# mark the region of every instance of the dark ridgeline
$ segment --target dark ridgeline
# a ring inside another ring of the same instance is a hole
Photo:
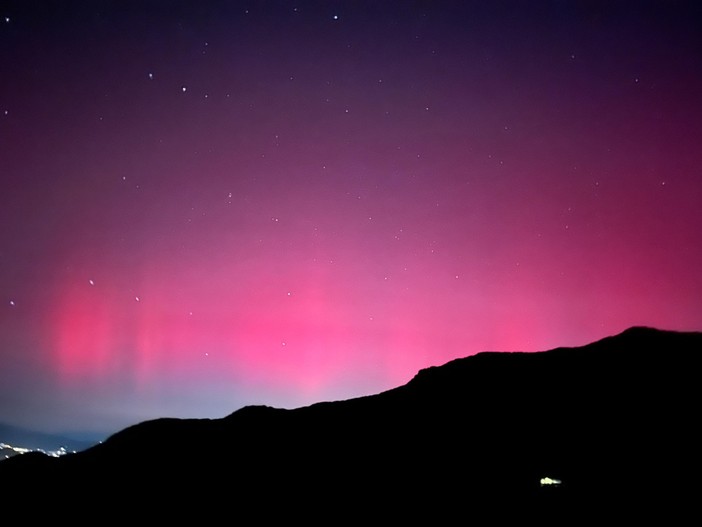
[[[335,523],[346,518],[378,520],[460,519],[463,524],[482,516],[524,518],[537,511],[543,521],[570,525],[587,516],[609,523],[614,513],[628,518],[696,511],[700,488],[695,480],[698,467],[700,379],[697,359],[702,350],[702,334],[635,328],[580,348],[562,348],[536,353],[481,353],[420,371],[409,383],[381,394],[289,410],[248,406],[222,419],[160,419],[131,426],[91,449],[55,460],[28,454],[0,463],[0,487],[8,505],[30,492],[38,503],[57,492],[63,497],[55,509],[72,517],[84,505],[99,507],[100,516],[135,510],[175,515],[204,511],[261,521],[295,518]],[[561,486],[540,486],[541,477],[561,479]]]

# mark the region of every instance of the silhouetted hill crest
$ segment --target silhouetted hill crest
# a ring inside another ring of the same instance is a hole
[[[310,499],[343,510],[380,508],[389,514],[410,504],[425,512],[436,510],[453,514],[482,507],[492,501],[527,504],[548,503],[550,513],[607,503],[627,504],[625,496],[636,495],[637,503],[660,504],[672,499],[670,480],[683,481],[693,471],[701,438],[695,420],[702,397],[697,356],[702,350],[702,333],[664,331],[639,326],[581,347],[557,348],[542,352],[483,352],[422,370],[406,384],[379,394],[343,401],[325,402],[291,410],[249,405],[221,419],[159,419],[129,427],[93,449],[50,463],[0,465],[0,478],[25,478],[35,487],[50,487],[65,479],[92,482],[81,490],[108,507],[112,502],[107,495],[92,496],[92,488],[110,487],[122,477],[131,481],[130,495],[158,487],[177,497],[188,487],[193,505],[209,502],[190,485],[226,473],[239,509],[251,511],[276,503],[282,516],[287,507],[303,507]],[[545,494],[538,481],[545,476],[561,479],[562,486]]]

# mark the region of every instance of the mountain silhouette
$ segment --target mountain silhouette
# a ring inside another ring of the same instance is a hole
[[[0,483],[5,497],[48,496],[60,489],[64,498],[57,510],[76,512],[67,503],[99,505],[103,511],[145,510],[174,516],[205,511],[261,521],[295,518],[336,523],[341,519],[433,520],[442,524],[454,519],[521,517],[537,513],[546,521],[572,524],[584,518],[646,518],[653,514],[697,514],[700,486],[696,481],[700,443],[698,424],[701,389],[698,361],[702,348],[702,333],[665,331],[639,326],[585,346],[537,352],[485,352],[422,370],[406,385],[375,395],[287,410],[261,406],[245,407],[221,419],[157,419],[128,427],[90,449],[56,459],[37,454],[17,456],[0,463]]]

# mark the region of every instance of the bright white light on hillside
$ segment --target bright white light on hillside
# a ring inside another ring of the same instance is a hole
[[[562,483],[561,480],[553,478],[548,477],[540,478],[540,482],[541,486],[558,486]]]

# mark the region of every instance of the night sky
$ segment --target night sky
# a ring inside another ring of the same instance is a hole
[[[584,344],[639,324],[681,330],[702,330],[702,16],[699,2],[248,1],[108,1],[0,2],[0,421],[46,431],[112,431],[154,417],[221,417],[249,403],[288,408],[376,393],[406,383],[419,369],[482,351],[533,351]]]

